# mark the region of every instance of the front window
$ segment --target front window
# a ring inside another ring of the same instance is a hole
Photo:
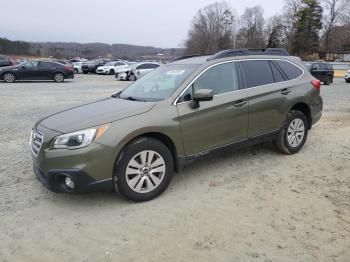
[[[113,62],[109,62],[104,65],[106,66],[114,66],[114,63]]]
[[[160,101],[165,99],[169,97],[185,80],[199,65],[164,65],[146,75],[138,80],[133,84],[126,89],[120,94],[120,98],[133,100],[146,101]]]

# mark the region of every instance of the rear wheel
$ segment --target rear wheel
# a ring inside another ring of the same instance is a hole
[[[350,79],[346,79],[346,81],[345,79],[346,83],[350,83]]]
[[[159,195],[166,189],[170,182],[174,171],[174,166],[172,154],[166,146],[161,142],[152,138],[140,138],[128,145],[122,153],[117,162],[114,175],[115,188],[118,192],[129,200],[138,202],[151,200]]]
[[[73,68],[75,69],[73,70],[76,75],[78,73],[78,69],[77,68]]]
[[[58,83],[60,83],[64,81],[64,75],[61,73],[55,73],[54,76],[54,81]]]
[[[83,71],[83,74],[88,74],[88,71]]]
[[[284,124],[281,130],[278,138],[276,142],[277,148],[282,152],[288,154],[293,154],[299,151],[304,145],[306,141],[308,133],[308,122],[306,117],[301,111],[292,110],[288,114]]]
[[[15,82],[16,78],[14,73],[8,72],[3,75],[3,80],[7,83],[11,83]]]
[[[116,72],[112,69],[109,71],[109,75],[114,75],[115,73]]]

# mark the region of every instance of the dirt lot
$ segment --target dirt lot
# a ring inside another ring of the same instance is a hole
[[[111,193],[80,195],[55,194],[48,191],[36,180],[32,171],[28,140],[32,124],[42,117],[59,110],[107,96],[128,84],[117,82],[112,77],[87,75],[61,84],[49,83],[32,83],[0,84],[0,132],[2,139],[0,146],[0,261],[284,261],[350,261],[350,84],[346,85],[339,78],[334,85],[322,88],[325,105],[323,118],[312,130],[305,146],[299,154],[287,157],[275,151],[272,145],[266,144],[232,153],[226,153],[196,162],[174,177],[169,189],[154,201],[137,204],[126,201]]]

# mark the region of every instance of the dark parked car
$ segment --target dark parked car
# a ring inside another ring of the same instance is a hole
[[[0,55],[0,67],[3,67],[10,66],[14,65],[14,62],[9,58],[5,56]]]
[[[311,63],[305,63],[305,65],[311,74],[316,78],[322,82],[326,85],[333,83],[334,73],[333,67],[331,64],[323,62],[315,62]]]
[[[67,66],[59,63],[48,61],[28,61],[17,65],[13,66],[4,67],[0,68],[0,79],[4,81],[9,83],[14,82],[17,80],[52,80],[56,82],[62,82],[66,79],[70,79],[74,78],[74,74],[73,70],[71,66]]]
[[[85,74],[92,73],[96,73],[97,68],[101,66],[103,66],[107,63],[111,61],[112,60],[106,59],[99,59],[95,60],[92,60],[85,63],[83,63],[82,68],[83,73]]]

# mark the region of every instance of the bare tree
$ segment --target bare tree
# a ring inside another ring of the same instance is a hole
[[[330,37],[333,31],[339,24],[344,17],[349,11],[348,4],[349,4],[349,0],[324,0],[322,1],[324,13],[323,16],[323,34],[325,51],[328,52],[330,40],[331,40]]]
[[[295,33],[296,15],[302,5],[301,0],[286,0],[283,8],[282,17],[283,32],[284,38],[282,47],[286,48],[289,51],[293,50],[292,49],[292,45],[293,39]]]
[[[239,33],[237,37],[237,41],[241,47],[256,48],[261,48],[265,46],[263,35],[264,19],[263,15],[264,11],[261,6],[257,6],[250,8],[246,8],[240,20],[240,24],[241,28],[240,27]]]
[[[192,22],[192,24],[188,34],[188,39],[185,41],[186,53],[197,53],[201,54],[206,53],[212,53],[219,50],[231,48],[233,47],[234,25],[234,12],[227,2],[216,2],[198,11]]]

